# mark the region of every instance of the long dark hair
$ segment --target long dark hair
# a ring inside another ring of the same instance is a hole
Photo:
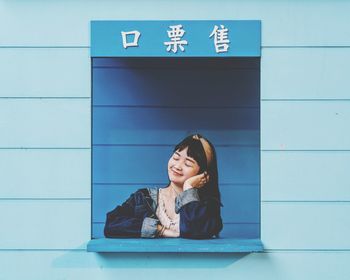
[[[175,146],[173,153],[178,150],[181,151],[187,147],[188,147],[187,156],[192,157],[199,165],[200,169],[198,174],[202,173],[206,170],[209,175],[209,182],[204,185],[198,189],[199,197],[205,199],[215,199],[222,207],[221,199],[220,190],[219,192],[218,175],[217,160],[215,148],[211,142],[200,134],[196,134],[188,136]],[[212,156],[208,166],[206,154],[200,138],[202,138],[207,141],[211,149]]]

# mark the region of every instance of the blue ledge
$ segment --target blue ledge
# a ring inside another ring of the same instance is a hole
[[[119,238],[115,239],[107,238],[102,238],[98,239],[94,239],[89,242],[87,246],[87,251],[90,252],[164,252],[199,252],[218,253],[247,252],[263,252],[263,245],[260,239],[245,239],[223,238],[201,240],[177,238],[159,238],[155,239],[135,238]]]

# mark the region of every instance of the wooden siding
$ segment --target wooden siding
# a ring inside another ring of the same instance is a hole
[[[203,1],[188,1],[179,7],[169,1],[127,2],[97,1],[63,3],[59,1],[2,1],[0,5],[0,58],[0,81],[1,131],[0,148],[1,182],[0,194],[1,224],[0,266],[3,279],[109,279],[117,277],[152,279],[163,278],[164,274],[170,279],[201,277],[218,277],[224,279],[349,279],[349,219],[346,214],[349,210],[349,177],[346,168],[349,164],[348,123],[350,35],[348,15],[350,3],[346,1],[288,1]],[[238,19],[262,19],[261,99],[262,113],[261,191],[262,195],[261,211],[262,239],[267,249],[264,253],[215,255],[177,254],[97,254],[85,252],[85,244],[90,236],[90,201],[81,199],[89,198],[90,186],[87,153],[90,152],[90,98],[89,20],[96,19],[170,19],[176,18],[199,19],[218,18]]]
[[[210,133],[214,140],[210,139],[216,148],[221,196],[226,199],[221,211],[224,224],[223,237],[244,237],[243,232],[249,236],[260,237],[260,132],[260,58],[180,58],[176,59],[154,58],[92,58],[93,109],[93,147],[92,158],[93,162],[92,221],[94,225],[93,238],[103,236],[102,225],[106,218],[106,213],[123,203],[134,189],[151,186],[165,187],[168,183],[167,165],[174,146],[184,137],[191,133],[199,133],[209,137],[201,131]],[[107,185],[111,188],[102,188]]]

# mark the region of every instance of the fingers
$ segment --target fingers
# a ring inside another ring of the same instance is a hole
[[[188,181],[186,181],[184,185],[186,184],[186,182],[190,185],[195,188],[199,188],[202,187],[209,182],[210,177],[208,173],[207,172],[203,172],[203,173],[197,175],[193,177],[188,179]]]
[[[203,174],[202,172],[202,177],[200,181],[201,186],[202,185],[206,184],[209,180],[209,174],[206,173],[208,172],[204,172]]]

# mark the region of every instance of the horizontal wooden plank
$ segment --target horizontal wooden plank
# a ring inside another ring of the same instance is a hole
[[[192,277],[216,277],[242,279],[249,277],[262,280],[269,279],[310,279],[310,275],[315,279],[327,280],[333,277],[340,280],[348,280],[350,270],[347,265],[349,258],[349,252],[337,252],[333,253],[319,252],[299,252],[291,253],[287,252],[269,253],[234,254],[182,254],[180,258],[178,254],[135,253],[130,255],[124,253],[108,254],[108,257],[84,252],[0,252],[0,259],[3,265],[2,273],[5,278],[48,279],[58,279],[62,277],[71,279],[83,277],[85,279],[107,278],[118,269],[118,276],[134,279],[151,279],[148,272],[150,267],[154,273],[162,272],[173,267],[183,266],[184,259],[188,260],[186,264],[187,270],[176,269],[166,278],[173,279]]]
[[[345,200],[350,201],[350,179],[348,166],[350,166],[350,152],[338,151],[300,151],[296,152],[290,151],[263,151],[261,154],[261,182],[262,200],[298,200],[315,201],[319,200],[324,201],[330,200],[341,201]]]
[[[260,70],[260,57],[226,57],[225,59],[206,57],[205,58],[199,57],[192,57],[171,59],[162,57],[135,57],[132,56],[128,57],[92,57],[92,68],[123,68],[142,69],[146,68],[153,69],[193,69],[198,69],[209,68],[213,70],[216,69],[243,69],[253,69]]]
[[[158,184],[168,181],[167,165],[168,161],[172,154],[173,147],[159,146],[95,146],[93,149],[93,183],[130,183],[135,184],[139,183],[148,184]],[[260,180],[259,168],[260,162],[259,158],[260,154],[259,148],[253,147],[217,147],[216,150],[218,162],[219,182],[227,184],[258,184]]]
[[[248,68],[228,69],[219,65],[212,66],[210,60],[204,65],[190,61],[179,67],[176,60],[170,60],[170,62],[164,62],[164,64],[176,64],[171,68],[150,68],[145,60],[144,67],[140,69],[136,68],[127,68],[127,61],[125,68],[93,68],[93,105],[144,106],[193,106],[197,107],[206,106],[237,106],[254,106],[258,107],[260,102],[259,92],[260,88],[260,68]],[[218,61],[225,61],[221,59]]]
[[[261,105],[261,148],[264,150],[287,150],[292,149],[303,150],[307,149],[318,150],[345,150],[350,149],[350,134],[348,129],[350,120],[350,102],[346,101],[263,101]]]
[[[0,148],[9,147],[13,148],[24,147],[30,148],[39,147],[81,147],[83,148],[90,147],[90,135],[91,131],[90,127],[91,123],[90,118],[90,100],[78,99],[16,99],[0,99],[0,127],[2,134],[0,141]]]
[[[224,206],[221,209],[221,214],[224,222],[233,223],[259,223],[260,215],[259,211],[260,209],[260,194],[259,185],[225,185],[220,187],[221,199]],[[133,192],[140,188],[148,187],[146,186],[135,186],[111,185],[107,186],[99,185],[94,185],[93,190],[93,222],[105,222],[106,217],[106,213],[114,209],[117,205],[121,205]],[[164,185],[158,187],[164,187]]]
[[[0,161],[1,179],[0,198],[90,198],[90,184],[91,178],[90,174],[91,162],[91,149],[5,149],[0,149]]]
[[[261,91],[263,99],[278,99],[319,98],[324,99],[349,98],[349,94],[344,88],[348,86],[347,75],[350,57],[348,49],[344,48],[263,48],[261,71]],[[0,72],[3,79],[2,85],[4,90],[0,92],[0,96],[41,97],[90,97],[90,63],[88,49],[70,48],[0,48],[0,59],[5,62],[0,65]],[[135,63],[128,62],[133,68]],[[133,101],[141,102],[142,98]],[[244,64],[238,66],[244,69]],[[68,64],[70,71],[66,71]],[[141,94],[137,91],[134,95]],[[129,87],[136,84],[128,84]],[[280,65],[285,65],[281,69]],[[237,94],[242,94],[241,90]],[[17,83],[20,78],[21,82]]]
[[[242,239],[251,238],[260,238],[260,224],[256,223],[250,223],[252,224],[246,223],[225,223],[224,222],[222,231],[220,233],[220,238],[244,238]],[[104,228],[104,223],[93,223],[93,238],[103,238],[104,236],[103,230]]]
[[[232,130],[198,129],[160,129],[154,129],[150,128],[146,129],[141,128],[126,129],[117,127],[110,122],[112,126],[108,132],[104,130],[94,127],[95,134],[93,139],[95,144],[136,145],[167,145],[174,146],[183,139],[189,135],[198,133],[207,138],[214,146],[221,145],[254,146],[258,147],[260,142],[260,130],[243,130],[238,129]]]
[[[166,253],[217,253],[250,252],[263,252],[263,247],[260,239],[249,239],[227,238],[219,238],[202,240],[198,240],[179,238],[161,238],[157,240],[148,239],[132,238],[115,239],[107,238],[102,238],[98,239],[94,239],[89,242],[87,246],[87,251],[90,252],[108,253],[123,252],[143,252]]]
[[[350,250],[350,242],[348,237],[350,233],[350,219],[349,215],[350,207],[350,203],[342,202],[335,203],[333,202],[316,202],[312,203],[302,202],[262,202],[261,217],[261,236],[265,249],[331,249],[340,250],[345,249]]]
[[[0,241],[0,249],[70,249],[85,248],[87,242],[90,238],[90,200],[85,200],[0,200],[0,218],[1,222]]]
[[[80,2],[70,3],[69,7],[57,1],[44,4],[40,3],[12,2],[5,3],[2,7],[0,17],[2,26],[8,26],[12,28],[3,28],[0,33],[1,45],[32,46],[88,46],[90,37],[89,22],[93,19],[122,19],[127,20],[172,19],[176,18],[193,19],[218,19],[217,14],[212,12],[217,10],[217,3],[208,1],[203,3],[201,13],[198,15],[198,1],[189,1],[184,3],[179,11],[175,10],[172,2],[167,2],[160,5],[155,1],[144,3],[137,3],[136,8],[134,2],[125,3],[121,5],[117,2],[107,2],[102,5],[99,1],[91,1],[87,4]],[[285,1],[264,3],[257,1],[228,2],[220,8],[220,19],[257,19],[262,21],[262,45],[288,46],[308,45],[350,45],[350,32],[348,28],[348,12],[350,8],[350,3],[346,1],[297,2]],[[169,11],[174,11],[173,15],[169,15]]]
[[[209,131],[213,134],[218,133],[224,135],[231,134],[233,130],[258,130],[260,125],[259,118],[259,108],[144,108],[106,107],[93,107],[93,144],[114,144],[122,141],[118,139],[125,139],[125,136],[119,136],[125,133],[132,136],[131,141],[135,142],[133,139],[143,131],[150,131],[141,139],[157,139],[164,135],[164,131],[173,131],[171,135],[175,133],[192,132],[200,130]],[[151,138],[150,133],[156,133]],[[226,143],[222,139],[220,143]],[[164,138],[169,140],[169,137]]]
[[[188,253],[184,254],[140,253],[127,254],[123,253],[105,254],[98,254],[83,252],[65,251],[61,252],[53,251],[15,251],[7,252],[0,251],[0,262],[2,266],[1,272],[4,279],[55,279],[78,279],[82,278],[88,280],[113,278],[118,270],[118,278],[137,279],[154,279],[154,275],[163,274],[165,269],[173,271],[167,275],[167,279],[174,280],[181,278],[185,279],[198,277],[202,279],[215,278],[226,279],[230,278],[237,279],[255,279],[260,280],[273,279],[296,280],[294,279],[307,280],[313,279],[324,280],[334,279],[341,280],[348,280],[350,275],[349,261],[350,257],[350,252],[279,252],[240,254],[234,253],[224,254],[220,253],[204,254],[196,254]],[[184,266],[188,269],[179,269]]]
[[[349,48],[270,48],[265,48],[262,53],[261,68],[261,99],[350,99],[348,74],[350,71],[350,53]]]
[[[1,86],[0,97],[83,97],[90,98],[90,61],[88,49],[68,48],[0,48],[0,66]]]

